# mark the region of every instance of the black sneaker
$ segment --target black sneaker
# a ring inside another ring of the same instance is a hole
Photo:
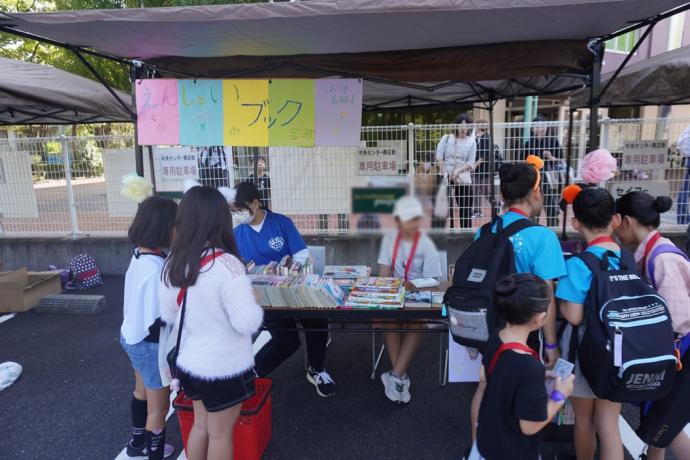
[[[138,447],[133,447],[130,440],[126,447],[126,455],[130,460],[137,459],[148,460],[148,455],[147,450],[145,445]],[[166,443],[165,445],[164,456],[166,459],[170,457],[174,454],[175,450],[174,446],[170,444]]]
[[[324,370],[318,372],[310,367],[306,373],[306,377],[309,382],[315,386],[317,394],[322,397],[330,397],[335,396],[335,383],[329,374]]]

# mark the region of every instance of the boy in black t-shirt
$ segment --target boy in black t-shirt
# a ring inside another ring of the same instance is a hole
[[[499,282],[495,288],[495,306],[508,323],[489,340],[479,378],[487,384],[479,411],[477,445],[481,457],[488,459],[535,460],[539,458],[539,439],[537,435],[553,418],[572,392],[574,375],[563,381],[551,372],[546,372],[537,355],[526,344],[530,332],[540,329],[545,322],[551,295],[550,287],[540,278],[531,274],[512,274]],[[554,391],[548,396],[545,387],[545,378],[554,378]]]

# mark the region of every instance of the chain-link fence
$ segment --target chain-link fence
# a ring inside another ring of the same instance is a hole
[[[424,227],[433,232],[472,232],[491,218],[490,198],[492,186],[498,209],[502,206],[497,175],[492,176],[488,164],[493,154],[497,170],[500,163],[521,161],[532,152],[547,160],[543,188],[545,204],[540,223],[561,228],[563,215],[558,205],[566,176],[571,182],[579,177],[579,160],[585,155],[588,139],[587,120],[576,121],[569,146],[568,123],[546,122],[538,124],[512,123],[494,124],[494,146],[489,142],[488,125],[481,120],[458,131],[456,125],[415,125],[363,127],[360,147],[297,148],[287,147],[246,148],[232,147],[144,147],[145,175],[155,183],[157,193],[179,198],[185,178],[195,178],[205,185],[218,186],[250,181],[257,185],[263,206],[292,217],[302,234],[339,234],[386,231],[395,225],[389,209],[396,197],[411,192],[419,197],[425,209]],[[121,177],[136,170],[132,136],[99,136],[93,137],[22,138],[0,140],[0,232],[5,236],[125,235],[137,205],[120,195]],[[601,144],[620,159],[621,171],[606,186],[617,196],[632,190],[646,190],[655,195],[670,195],[675,207],[663,216],[662,229],[669,231],[684,230],[690,218],[687,205],[690,177],[686,163],[675,143],[690,121],[685,119],[647,119],[643,120],[605,120],[601,122]],[[475,168],[463,174],[463,165],[469,161],[474,154]],[[572,158],[570,171],[564,165],[570,147]],[[635,145],[642,140],[661,142]]]

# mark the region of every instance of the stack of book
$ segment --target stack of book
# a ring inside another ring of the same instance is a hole
[[[345,294],[332,279],[325,278],[312,274],[292,276],[287,276],[257,273],[258,274],[249,274],[253,286],[260,296],[259,301],[264,306],[294,308],[337,308],[342,304],[345,298]]]
[[[394,278],[366,277],[357,279],[344,305],[345,308],[378,309],[398,309],[403,307],[405,298],[405,287],[400,278]]]
[[[285,276],[310,275],[314,273],[314,266],[312,258],[307,258],[303,263],[295,261],[291,256],[284,256],[279,262],[273,261],[266,265],[257,265],[251,260],[247,265],[247,274],[259,274]]]
[[[347,296],[358,278],[369,277],[371,273],[371,268],[366,266],[325,266],[323,276],[327,278],[332,278],[335,282],[345,293]]]

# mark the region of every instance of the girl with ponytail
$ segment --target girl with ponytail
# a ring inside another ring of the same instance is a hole
[[[681,336],[687,336],[690,331],[690,264],[684,254],[668,239],[663,237],[657,230],[660,224],[660,215],[672,208],[672,199],[666,196],[654,197],[645,192],[637,191],[626,194],[616,201],[616,209],[622,218],[621,224],[615,232],[621,242],[635,251],[634,255],[638,265],[639,272],[648,278],[668,304],[675,332]],[[677,458],[690,458],[690,438],[681,430],[673,434],[666,433],[665,439],[673,439],[670,447]],[[650,446],[648,450],[648,460],[660,460],[664,458],[664,448]],[[680,375],[689,371],[684,368],[678,375],[672,392],[668,399],[674,397],[675,387],[683,384],[688,378]],[[648,432],[644,417],[640,430]],[[682,360],[688,363],[688,356]],[[651,417],[648,422],[652,425]]]

